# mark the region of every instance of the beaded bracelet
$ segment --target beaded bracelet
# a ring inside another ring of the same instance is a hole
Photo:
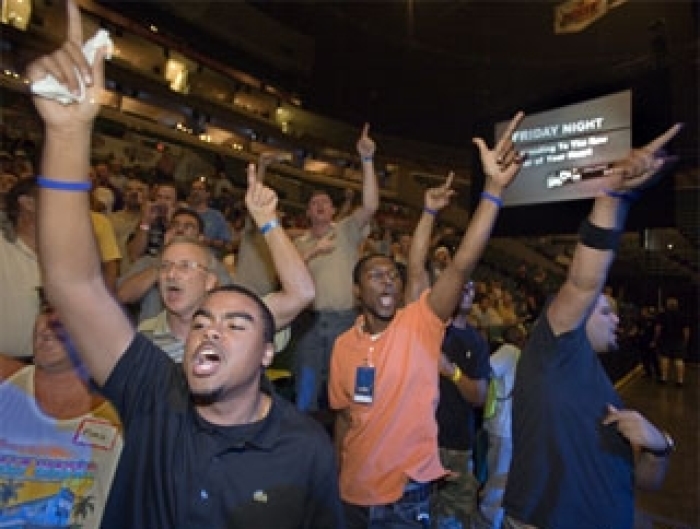
[[[423,209],[424,212],[429,214],[432,216],[436,216],[438,213],[438,211],[434,209],[432,209],[426,206]]]

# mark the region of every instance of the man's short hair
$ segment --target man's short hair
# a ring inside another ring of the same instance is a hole
[[[355,285],[359,285],[362,273],[368,261],[377,258],[381,258],[387,260],[391,262],[396,266],[399,273],[401,272],[398,267],[395,261],[390,257],[385,254],[377,252],[373,252],[366,255],[360,258],[357,262],[353,270],[353,281]]]
[[[179,207],[172,213],[171,220],[177,216],[184,215],[190,216],[191,218],[195,219],[198,227],[198,233],[200,234],[204,233],[205,225],[204,227],[204,222],[200,215],[195,211],[189,208],[185,207]]]
[[[153,185],[153,189],[157,192],[160,187],[167,187],[172,188],[175,192],[177,200],[180,200],[182,194],[179,187],[175,181],[169,180],[165,180],[161,179],[156,181]]]
[[[241,294],[253,300],[258,307],[262,319],[263,329],[263,336],[266,343],[274,344],[275,326],[275,320],[269,308],[259,296],[252,291],[242,286],[234,284],[230,284],[216,287],[207,293],[207,297],[220,292],[229,292]]]
[[[208,246],[198,238],[187,236],[176,236],[167,242],[162,249],[161,256],[168,248],[177,244],[188,244],[200,248],[207,257],[207,267],[212,274],[216,274],[216,267],[217,261],[216,257]]]
[[[7,216],[10,221],[12,226],[16,228],[20,209],[19,202],[20,196],[36,196],[37,186],[38,188],[36,176],[32,176],[19,179],[7,193],[5,197],[5,207]]]

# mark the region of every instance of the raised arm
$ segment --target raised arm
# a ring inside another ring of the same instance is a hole
[[[486,177],[484,189],[479,204],[474,212],[452,261],[440,275],[430,292],[428,300],[434,312],[445,322],[450,318],[461,296],[462,287],[472,273],[488,242],[500,208],[502,194],[521,168],[523,159],[514,149],[511,136],[525,115],[520,111],[512,120],[503,135],[491,151],[480,137],[473,140],[479,149],[482,166]]]
[[[141,216],[139,225],[130,237],[127,243],[126,248],[130,261],[134,262],[146,253],[148,242],[150,227],[155,224],[159,216],[158,210],[155,206],[155,202],[147,199],[144,199],[141,205]]]
[[[450,172],[445,183],[441,186],[427,190],[424,199],[424,209],[412,235],[407,261],[407,284],[405,290],[405,302],[408,303],[417,299],[423,291],[431,285],[425,264],[431,245],[431,237],[435,223],[435,219],[440,210],[447,206],[454,192],[451,187],[454,174]]]
[[[140,301],[152,287],[156,286],[159,276],[158,266],[156,262],[150,264],[144,268],[141,264],[143,261],[137,261],[127,273],[118,283],[116,293],[117,298],[121,304],[135,303]],[[133,271],[137,266],[142,268],[140,271]]]
[[[245,199],[248,211],[265,238],[276,270],[281,284],[281,289],[266,296],[266,302],[274,317],[278,329],[288,325],[313,299],[315,295],[315,289],[313,281],[303,260],[277,219],[277,197],[274,192],[257,180],[255,167],[252,163],[248,169],[248,188]]]
[[[360,227],[366,226],[376,212],[379,205],[379,194],[377,181],[374,166],[374,156],[376,149],[375,142],[369,137],[369,124],[365,123],[361,135],[357,143],[357,150],[360,157],[363,176],[362,201],[360,206],[353,211],[351,215],[355,217]]]
[[[680,125],[676,124],[643,148],[631,151],[625,159],[613,164],[606,181],[607,188],[596,198],[591,212],[581,225],[579,242],[576,247],[567,279],[548,307],[546,316],[555,334],[561,334],[581,325],[599,296],[606,279],[624,224],[633,194],[650,183],[666,161],[657,155],[661,148],[679,132]],[[602,424],[613,424],[635,449],[635,481],[638,486],[648,489],[659,488],[667,469],[667,454],[665,450],[669,445],[666,436],[638,412],[631,410],[619,410],[610,405]]]
[[[606,180],[607,188],[595,199],[591,213],[581,226],[580,239],[575,249],[567,279],[547,309],[547,318],[555,334],[561,334],[577,327],[583,321],[602,289],[620,237],[631,201],[632,193],[650,183],[653,177],[664,164],[664,159],[656,156],[657,152],[678,133],[681,126],[677,124],[643,148],[634,150],[625,159],[615,163],[609,171]]]
[[[39,259],[47,295],[77,347],[91,375],[98,384],[103,384],[134,335],[134,331],[125,315],[105,286],[89,213],[88,172],[92,125],[99,110],[99,96],[104,84],[104,49],[98,50],[92,67],[88,64],[81,50],[83,44],[80,14],[72,0],[67,0],[68,38],[61,48],[36,60],[28,67],[27,76],[30,81],[36,81],[50,74],[74,93],[79,91],[79,76],[85,82],[85,93],[82,101],[66,105],[53,100],[34,96],[34,103],[44,123],[44,144],[38,208],[38,237]]]
[[[290,154],[273,151],[268,151],[260,153],[256,169],[256,179],[260,184],[264,184],[268,168],[274,163],[278,163],[291,160]],[[251,218],[250,214],[246,214],[244,222],[244,236],[250,236],[250,232],[256,229],[255,225]]]

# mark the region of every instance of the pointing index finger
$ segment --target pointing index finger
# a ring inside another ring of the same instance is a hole
[[[251,163],[249,163],[247,167],[247,174],[248,186],[250,187],[256,183],[257,181],[257,176],[255,164]]]
[[[645,149],[649,151],[654,154],[673,138],[682,128],[682,123],[676,123],[665,132],[656,138],[646,145]]]
[[[511,138],[513,133],[518,127],[524,118],[525,115],[522,111],[518,111],[511,121],[502,135],[498,142],[499,146],[505,141],[509,141]]]
[[[370,127],[369,123],[364,123],[363,129],[361,135],[363,137],[367,137],[369,134],[369,127]]]
[[[447,179],[444,185],[444,188],[447,189],[451,188],[452,183],[454,176],[454,172],[452,171],[451,170],[448,174]]]

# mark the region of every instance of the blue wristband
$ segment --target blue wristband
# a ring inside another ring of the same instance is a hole
[[[427,207],[424,207],[423,210],[424,212],[429,214],[433,216],[436,216],[438,213],[438,211]]]
[[[260,228],[260,233],[263,235],[267,234],[267,233],[280,225],[278,219],[277,220],[276,218],[269,221]]]
[[[637,200],[640,196],[639,192],[631,190],[632,191],[617,191],[606,189],[604,189],[605,194],[610,197],[620,199],[629,202],[633,202]]]
[[[373,156],[362,156],[361,158],[363,162],[372,162],[373,160]]]
[[[62,191],[75,192],[81,192],[90,191],[93,184],[89,181],[71,182],[51,179],[41,176],[37,176],[37,185],[42,188]]]
[[[497,205],[499,208],[503,207],[503,202],[501,198],[489,193],[485,191],[483,191],[480,196],[482,198],[490,201]]]

